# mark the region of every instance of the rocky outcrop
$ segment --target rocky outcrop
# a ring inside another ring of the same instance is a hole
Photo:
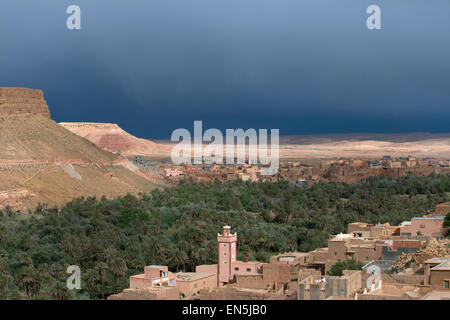
[[[98,147],[109,152],[119,153],[124,156],[169,156],[171,148],[167,146],[156,143],[146,139],[140,139],[126,132],[116,124],[108,123],[60,123],[61,126],[82,137],[87,139],[93,143]]]
[[[435,210],[435,214],[443,216],[448,214],[449,212],[450,214],[450,201],[448,202],[447,202],[436,205]]]
[[[397,257],[397,260],[393,266],[393,270],[396,272],[404,271],[406,268],[410,267],[412,263],[418,265],[422,264],[427,260],[434,257],[450,257],[450,239],[443,239],[441,240],[431,239],[425,248],[421,249],[414,253],[409,254],[403,253],[401,256]]]
[[[0,88],[0,210],[7,205],[22,210],[35,208],[37,204],[60,205],[80,196],[91,196],[112,198],[130,193],[135,195],[140,192],[154,189],[157,185],[138,169],[118,155],[102,150],[87,140],[65,129],[50,119],[50,113],[42,91],[18,88]]]
[[[0,208],[2,208],[6,206],[10,206],[15,208],[19,208],[23,202],[32,198],[36,195],[31,193],[25,188],[17,188],[19,189],[7,190],[1,190],[0,193]]]
[[[38,90],[22,88],[0,88],[0,116],[16,115],[41,115],[50,119],[50,112],[42,90]]]

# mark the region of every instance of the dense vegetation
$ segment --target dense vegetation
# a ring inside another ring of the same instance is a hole
[[[365,264],[354,259],[348,259],[350,260],[340,261],[336,262],[330,269],[327,273],[328,275],[333,276],[342,276],[344,270],[361,270],[361,269],[364,265]]]
[[[25,298],[36,299],[59,298],[105,298],[128,287],[128,276],[142,272],[145,265],[154,264],[168,265],[171,270],[192,271],[197,264],[215,263],[217,258],[216,236],[224,224],[232,225],[232,232],[238,232],[239,260],[246,256],[266,262],[270,255],[279,252],[294,250],[305,251],[327,246],[328,235],[346,231],[347,224],[355,221],[399,223],[412,217],[422,215],[439,203],[449,200],[450,177],[433,175],[428,177],[410,177],[397,180],[379,177],[351,185],[340,183],[317,184],[310,187],[300,187],[286,182],[272,183],[256,183],[238,182],[223,184],[195,184],[188,182],[162,191],[158,190],[136,197],[129,195],[111,200],[90,198],[73,200],[61,208],[47,208],[41,205],[32,212],[25,213],[15,212],[8,208],[0,212],[0,298]],[[81,269],[81,290],[71,291],[66,290],[67,268],[71,265],[78,265]]]

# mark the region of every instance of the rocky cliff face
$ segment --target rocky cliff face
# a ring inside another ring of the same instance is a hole
[[[41,115],[50,119],[50,114],[48,106],[43,93],[41,90],[28,89],[24,88],[0,88],[0,116],[17,115]]]

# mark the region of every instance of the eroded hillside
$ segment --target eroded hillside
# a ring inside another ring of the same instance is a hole
[[[89,141],[65,129],[50,119],[50,113],[41,91],[21,88],[0,88],[0,208],[9,205],[19,209],[31,208],[39,203],[60,204],[80,196],[89,196],[94,195],[99,197],[103,195],[110,197],[143,191],[149,191],[157,186],[149,180],[145,173],[135,167],[127,160],[115,154],[102,150]]]

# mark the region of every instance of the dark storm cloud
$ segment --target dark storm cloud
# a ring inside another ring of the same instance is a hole
[[[281,128],[281,134],[342,132],[394,132],[417,131],[448,132],[450,112],[450,18],[450,2],[443,0],[360,0],[210,0],[50,1],[3,0],[0,5],[0,86],[22,86],[44,89],[55,121],[82,121],[115,122],[134,134],[144,137],[168,137],[173,129],[180,127],[192,128],[193,120],[203,120],[204,127]],[[70,31],[65,28],[66,8],[73,3],[82,8],[82,31]],[[372,3],[382,7],[382,30],[370,31],[365,27],[366,9]]]

